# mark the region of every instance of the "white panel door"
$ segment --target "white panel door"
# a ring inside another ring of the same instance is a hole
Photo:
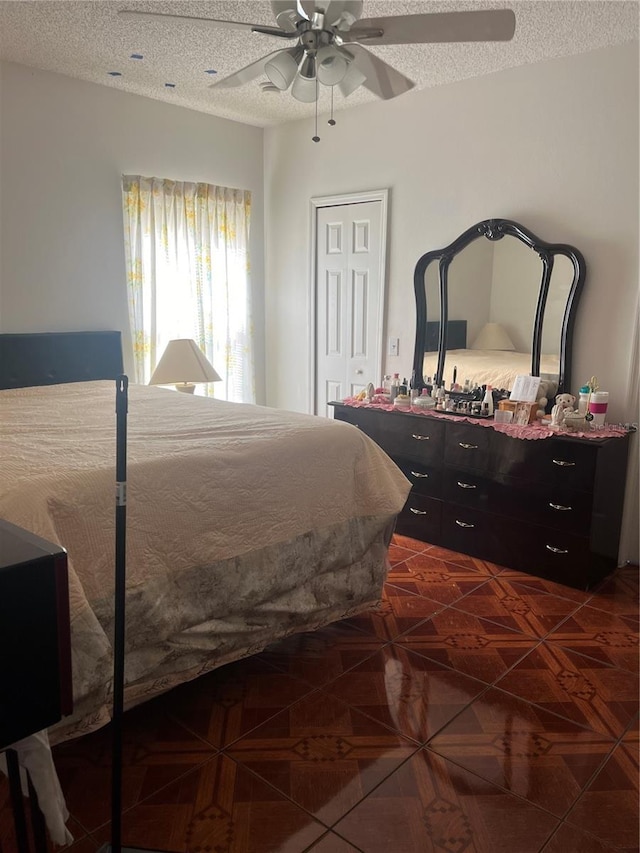
[[[316,288],[315,413],[332,417],[332,411],[327,403],[358,393],[370,382],[377,385],[380,381],[382,330],[381,298],[383,294],[382,205],[379,200],[317,208],[316,229]]]

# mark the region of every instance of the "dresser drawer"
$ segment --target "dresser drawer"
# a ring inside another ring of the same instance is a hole
[[[356,426],[364,432],[371,438],[378,443],[380,428],[380,413],[375,411],[362,408],[350,407],[336,407],[334,410],[334,419],[345,422]]]
[[[414,493],[418,493],[433,497],[441,498],[442,494],[442,469],[437,465],[426,465],[420,462],[413,462],[410,460],[394,458],[395,462],[412,484]]]
[[[491,511],[506,517],[557,529],[581,536],[588,536],[591,524],[593,497],[590,492],[574,490],[551,484],[533,482],[529,483],[497,477],[492,485],[490,503]]]
[[[506,561],[508,553],[504,535],[505,521],[496,516],[475,509],[444,503],[443,508],[442,533],[442,542],[446,548],[479,557],[483,559],[503,565],[509,565]]]
[[[589,537],[578,536],[551,528],[514,522],[512,525],[505,525],[505,543],[509,547],[508,565],[520,571],[529,572],[537,576],[549,578],[559,583],[584,589],[588,588],[596,576],[593,575],[594,567],[590,552]]]
[[[593,486],[599,449],[597,444],[587,441],[580,442],[553,438],[546,438],[534,440],[525,440],[513,438],[494,432],[493,443],[494,469],[496,473],[532,482],[539,482],[561,487],[591,491]]]
[[[395,413],[387,413],[380,421],[380,432],[376,440],[389,455],[426,463],[441,461],[444,445],[445,424],[441,421],[424,416]]]
[[[396,530],[399,534],[434,544],[439,544],[441,535],[442,502],[436,499],[430,498],[412,491],[402,511],[398,517],[396,525]]]
[[[478,473],[461,469],[454,469],[446,466],[443,475],[443,487],[442,492],[444,500],[449,503],[466,506],[485,511],[491,509],[491,500],[490,502],[492,484],[490,480],[484,478]]]
[[[451,423],[447,424],[447,431],[444,458],[446,463],[452,466],[468,470],[485,471],[490,470],[490,441],[493,430],[488,427],[476,426],[464,423]]]

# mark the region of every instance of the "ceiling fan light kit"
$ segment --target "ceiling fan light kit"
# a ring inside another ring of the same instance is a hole
[[[267,62],[264,67],[265,73],[271,82],[281,90],[285,90],[289,88],[298,70],[298,67],[303,58],[304,53],[300,47],[280,52]]]
[[[336,125],[333,116],[333,93],[336,86],[344,99],[362,86],[381,99],[392,99],[414,87],[415,83],[370,50],[368,46],[409,44],[449,43],[475,41],[509,41],[515,33],[515,15],[511,9],[498,9],[416,14],[362,19],[363,0],[270,0],[276,26],[130,10],[121,10],[120,15],[141,20],[186,22],[206,26],[243,30],[284,40],[298,40],[294,47],[284,47],[211,84],[212,88],[229,88],[243,85],[263,75],[282,92],[289,89],[293,98],[304,103],[315,103],[316,131],[313,141],[318,141],[317,118],[320,85],[331,89],[331,125]]]

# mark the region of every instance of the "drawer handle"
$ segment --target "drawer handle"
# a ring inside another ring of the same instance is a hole
[[[478,446],[476,445],[459,442],[459,446],[464,449],[478,449]]]
[[[553,463],[559,466],[564,467],[573,467],[577,464],[575,462],[553,459]]]
[[[464,522],[456,519],[456,524],[461,527],[466,529],[469,528],[473,528],[476,526],[473,524]]]
[[[426,478],[430,477],[428,473],[416,472],[417,471],[412,471],[410,472],[414,477],[419,478]]]
[[[417,515],[427,515],[427,511],[423,511],[410,507],[410,512]]]
[[[569,553],[568,550],[557,548],[546,543],[545,548],[555,554],[565,554]]]
[[[412,437],[417,440],[421,441],[425,441],[430,439],[430,435],[412,434]]]
[[[571,511],[573,508],[570,506],[566,506],[553,503],[550,502],[549,505],[552,509],[560,511]]]
[[[476,485],[472,484],[465,483],[457,480],[457,484],[460,488],[465,489],[476,489],[477,487]]]

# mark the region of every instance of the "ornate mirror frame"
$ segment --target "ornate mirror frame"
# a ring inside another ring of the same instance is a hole
[[[573,330],[578,302],[586,276],[586,265],[583,255],[574,247],[567,244],[545,242],[517,222],[504,219],[489,219],[480,222],[468,229],[446,247],[426,253],[419,258],[414,271],[414,287],[416,303],[416,334],[413,365],[414,387],[424,389],[423,363],[427,339],[426,271],[431,262],[439,262],[440,315],[439,319],[438,364],[435,383],[442,385],[447,346],[448,318],[448,273],[450,265],[455,256],[476,239],[483,237],[491,241],[497,241],[508,235],[514,236],[539,255],[542,263],[542,270],[534,322],[531,352],[531,375],[539,375],[544,315],[555,257],[561,255],[569,259],[573,267],[573,278],[566,301],[560,333],[558,394],[571,390],[571,357]]]

